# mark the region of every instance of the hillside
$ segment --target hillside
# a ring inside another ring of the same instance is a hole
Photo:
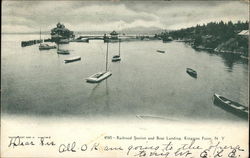
[[[248,56],[248,37],[246,36],[240,36],[237,34],[243,30],[248,30],[249,28],[248,29],[249,22],[244,22],[238,21],[237,23],[233,23],[230,21],[226,23],[222,21],[218,23],[216,22],[211,22],[207,24],[203,24],[202,26],[198,25],[197,26],[179,30],[167,32],[163,32],[157,36],[163,37],[161,38],[171,37],[176,40],[180,40],[189,41],[190,44],[195,48],[214,50],[218,52],[227,53],[233,53]]]

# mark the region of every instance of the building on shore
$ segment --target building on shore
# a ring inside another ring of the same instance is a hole
[[[237,34],[239,35],[237,36],[248,38],[249,34],[249,30],[243,30]]]
[[[111,39],[118,39],[118,33],[116,31],[113,31],[110,33]]]
[[[51,40],[55,42],[56,41],[58,41],[68,39],[68,40],[75,37],[74,32],[69,30],[70,29],[67,29],[64,25],[59,22],[56,26],[56,27],[51,30]]]

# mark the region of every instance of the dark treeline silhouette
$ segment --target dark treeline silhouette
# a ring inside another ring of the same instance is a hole
[[[159,36],[163,39],[169,38],[170,37],[173,39],[178,40],[182,40],[190,42],[194,48],[198,47],[202,48],[211,49],[216,49],[225,50],[229,52],[236,52],[243,55],[248,56],[248,40],[246,36],[243,37],[238,35],[242,30],[248,30],[249,28],[249,23],[248,21],[244,22],[238,21],[237,23],[233,23],[230,21],[226,23],[226,22],[221,21],[219,22],[212,22],[205,24],[178,30],[166,32],[162,32],[162,33],[157,36]]]

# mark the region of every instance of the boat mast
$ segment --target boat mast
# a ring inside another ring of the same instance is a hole
[[[119,39],[119,57],[120,55],[120,45],[121,39]]]
[[[107,73],[108,65],[108,42],[107,40],[107,45],[106,58],[106,71]]]
[[[42,43],[41,40],[41,27],[40,29],[40,41],[38,42]]]

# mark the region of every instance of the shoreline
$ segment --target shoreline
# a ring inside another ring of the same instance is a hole
[[[194,46],[192,42],[190,41],[192,40],[174,40],[172,41],[179,42],[183,42],[189,44],[193,49],[197,50],[201,50],[208,51],[221,54],[230,54],[239,56],[242,59],[249,60],[249,57],[244,55],[242,52],[238,52],[232,51],[221,49],[220,50],[216,47],[217,48],[211,48],[203,46],[199,45],[201,46]]]

